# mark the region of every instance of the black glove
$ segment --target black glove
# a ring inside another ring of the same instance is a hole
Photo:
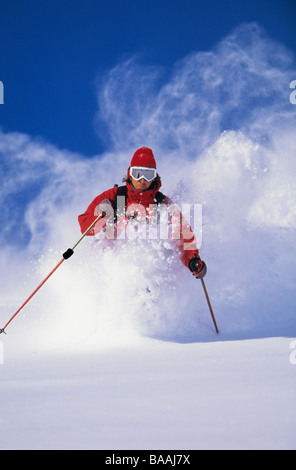
[[[190,270],[197,279],[203,278],[206,275],[207,271],[207,267],[205,263],[200,259],[201,258],[196,256],[190,260],[188,266]]]

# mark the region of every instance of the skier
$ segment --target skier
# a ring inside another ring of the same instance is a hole
[[[83,234],[101,213],[101,217],[95,225],[86,235],[93,236],[100,232],[104,232],[105,237],[114,238],[114,227],[116,227],[117,239],[126,227],[128,221],[136,219],[144,219],[151,223],[154,219],[155,213],[154,209],[156,204],[163,204],[172,207],[172,201],[160,192],[161,180],[156,169],[156,162],[152,150],[146,147],[142,147],[135,151],[127,172],[127,177],[123,180],[127,185],[119,187],[114,187],[104,192],[95,198],[91,203],[84,214],[79,215],[78,219]],[[172,237],[176,244],[183,264],[188,267],[196,278],[203,278],[207,271],[206,263],[200,259],[195,237],[189,225],[185,223],[181,213],[176,213],[175,207],[170,218],[179,221],[173,230]],[[120,195],[124,200],[124,210],[119,213],[118,203]],[[112,230],[110,231],[110,221]]]

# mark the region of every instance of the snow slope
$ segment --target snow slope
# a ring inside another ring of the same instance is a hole
[[[168,343],[150,339],[138,339],[88,353],[81,347],[58,353],[34,354],[11,358],[8,349],[5,364],[1,366],[1,449],[205,449],[295,449],[295,399],[296,369],[289,361],[289,337],[272,338],[236,341],[218,341],[186,344]]]
[[[296,337],[296,321],[283,313],[281,320],[276,322],[266,316],[256,320],[250,314],[247,318],[223,317],[218,305],[213,302],[221,332],[219,336],[215,333],[199,281],[183,272],[183,282],[178,277],[184,268],[175,261],[173,270],[156,270],[158,278],[152,275],[167,248],[145,252],[143,243],[140,251],[138,245],[100,252],[100,261],[104,264],[105,294],[102,285],[93,293],[100,279],[100,269],[94,273],[97,257],[88,258],[88,275],[86,261],[82,263],[78,252],[52,279],[36,300],[1,339],[4,346],[4,363],[0,367],[1,378],[0,401],[0,449],[245,449],[295,449],[296,411],[295,407],[296,367],[290,360],[292,339]],[[145,270],[138,270],[138,276],[129,281],[144,252],[150,262]],[[65,296],[72,284],[78,291]],[[113,288],[107,286],[113,272]],[[85,275],[82,285],[74,280]],[[125,256],[137,262],[126,264]],[[207,281],[210,293],[211,279],[210,273]]]

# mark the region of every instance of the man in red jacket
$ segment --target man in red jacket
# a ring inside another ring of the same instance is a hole
[[[180,212],[167,197],[160,193],[161,181],[156,169],[156,162],[152,150],[143,146],[135,152],[132,158],[125,181],[125,186],[112,188],[104,192],[95,198],[84,213],[77,217],[83,234],[101,213],[101,217],[88,234],[93,236],[102,232],[106,238],[114,239],[114,227],[118,238],[124,238],[126,228],[131,220],[143,220],[150,223],[155,222],[155,209],[160,204],[169,207],[170,220],[172,224],[172,232],[171,237],[175,242],[182,261],[190,270],[197,279],[205,276],[207,270],[206,265],[200,258],[194,234],[189,225],[183,218]]]

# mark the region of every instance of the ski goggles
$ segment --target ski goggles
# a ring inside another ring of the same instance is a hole
[[[143,178],[148,182],[152,181],[156,176],[157,174],[156,169],[152,168],[144,167],[130,167],[130,169],[129,171],[131,176],[137,181],[141,180]]]

